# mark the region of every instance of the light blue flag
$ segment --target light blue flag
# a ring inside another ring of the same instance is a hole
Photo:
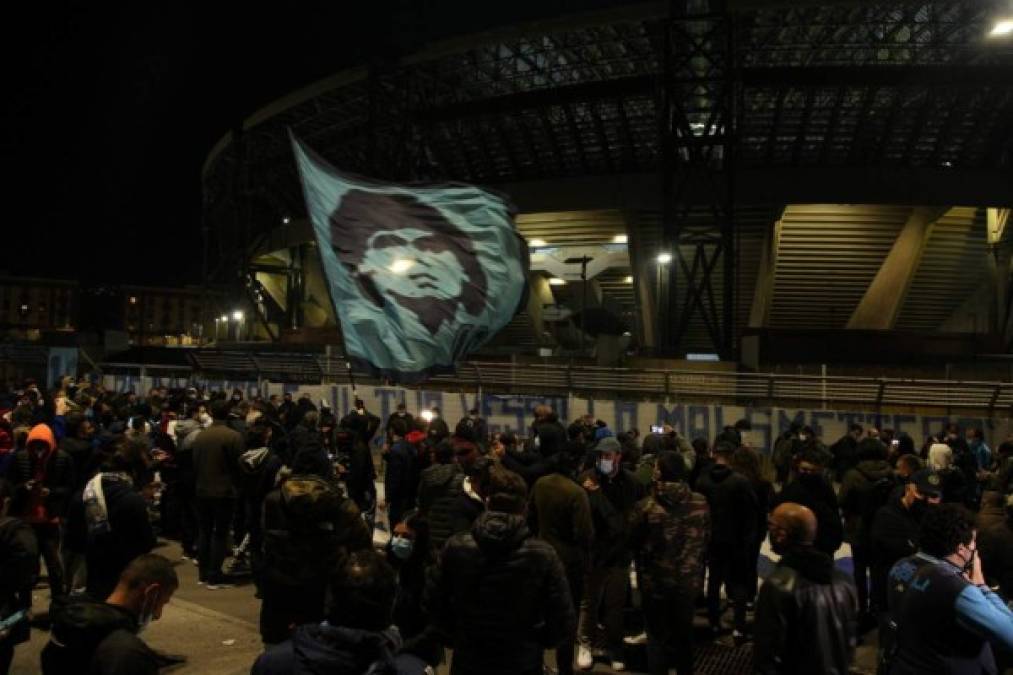
[[[527,245],[514,228],[512,205],[502,196],[481,188],[460,184],[410,186],[377,182],[337,171],[293,136],[292,142],[301,177],[307,209],[314,230],[332,300],[342,328],[347,355],[401,381],[417,379],[428,373],[447,371],[506,326],[526,300],[529,262]]]

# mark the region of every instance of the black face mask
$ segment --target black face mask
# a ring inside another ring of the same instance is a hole
[[[927,500],[923,499],[915,499],[909,508],[909,511],[916,521],[921,522],[929,506]]]
[[[821,486],[823,482],[823,476],[820,474],[799,474],[798,477],[799,482],[804,486],[810,488],[817,488]]]

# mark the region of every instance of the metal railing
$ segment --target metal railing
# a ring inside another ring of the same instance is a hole
[[[1013,382],[964,381],[708,371],[694,370],[626,369],[552,363],[533,363],[468,361],[459,365],[456,374],[434,376],[422,386],[533,395],[582,395],[615,398],[656,398],[758,406],[769,405],[834,408],[855,407],[878,410],[883,407],[938,408],[948,411],[986,411],[990,414],[1013,412]],[[344,383],[350,380],[344,357],[302,353],[232,352],[200,350],[191,354],[195,369],[204,374],[220,374],[233,378],[262,379],[309,383],[333,382]],[[356,383],[383,384],[365,372],[354,372]]]

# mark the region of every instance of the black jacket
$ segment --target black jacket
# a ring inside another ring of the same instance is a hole
[[[76,479],[73,461],[67,453],[58,449],[50,454],[43,484],[50,492],[44,501],[49,518],[63,518],[66,514]],[[31,493],[26,487],[27,481],[34,479],[36,460],[26,448],[17,452],[11,467],[9,479],[15,488],[15,492],[11,510],[11,514],[25,514],[31,505]]]
[[[902,496],[899,495],[877,511],[873,521],[870,533],[870,542],[873,567],[883,569],[885,574],[900,559],[914,554],[917,550],[918,532],[920,523],[902,503]]]
[[[629,545],[629,530],[627,522],[634,507],[646,494],[646,488],[632,472],[622,468],[613,478],[602,476],[595,468],[583,473],[577,482],[583,485],[588,480],[595,482],[598,488],[587,490],[593,525],[594,538],[591,550],[592,554],[592,564],[599,567],[628,566],[632,559],[632,551]]]
[[[251,671],[251,675],[308,675],[325,672],[331,675],[359,675],[366,673],[381,675],[424,675],[426,664],[409,655],[397,655],[400,641],[396,631],[374,632],[321,624],[307,624],[297,628],[292,639],[271,648],[258,658]]]
[[[67,525],[68,537],[77,549],[84,542],[88,572],[87,577],[87,589],[93,598],[101,600],[106,598],[115,587],[121,573],[133,559],[151,551],[157,543],[148,515],[147,503],[141,494],[137,492],[129,478],[118,474],[102,474],[102,486],[106,501],[109,531],[99,534],[89,535],[82,492],[76,494],[70,508]]]
[[[476,521],[472,532],[456,535],[448,541],[427,585],[425,605],[439,634],[454,650],[452,670],[454,674],[511,675],[541,670],[544,650],[558,646],[575,629],[575,611],[561,562],[550,544],[531,537],[523,516],[488,511]]]
[[[90,478],[88,471],[92,461],[93,448],[93,444],[91,440],[77,438],[68,436],[63,438],[60,443],[60,449],[67,453],[71,458],[74,464],[75,472],[75,484],[72,489],[75,491],[83,487]]]
[[[157,675],[160,659],[136,635],[138,628],[136,617],[122,608],[82,597],[77,599],[55,600],[50,609],[52,624],[50,640],[41,653],[42,675],[64,675],[68,673],[81,673],[87,675],[126,674]]]
[[[757,538],[756,528],[759,516],[758,501],[750,481],[744,476],[733,471],[727,465],[715,464],[699,478],[696,490],[705,496],[709,504],[711,517],[711,549],[741,549]]]
[[[386,456],[387,465],[384,480],[385,498],[389,506],[393,508],[395,513],[403,513],[414,506],[419,480],[417,469],[417,453],[414,448],[404,440],[395,442]]]
[[[422,472],[418,492],[418,503],[419,511],[427,516],[430,524],[430,532],[434,548],[438,551],[454,532],[454,520],[458,499],[463,493],[464,473],[456,463],[432,465]]]
[[[5,619],[16,612],[31,607],[31,592],[38,570],[38,548],[35,536],[30,526],[18,519],[4,516],[0,521],[0,619]],[[30,636],[29,623],[26,619],[12,627],[6,639],[0,642],[0,646],[8,646],[28,641]]]
[[[777,500],[778,504],[789,502],[798,503],[810,509],[816,517],[818,526],[815,547],[831,556],[840,548],[844,538],[844,526],[839,511],[837,496],[829,482],[821,475],[813,474],[804,476],[799,476],[784,487]]]
[[[847,675],[853,659],[857,636],[857,596],[855,588],[848,576],[835,568],[831,556],[811,547],[799,547],[785,554],[761,588],[757,601],[754,655],[755,671],[764,675],[808,675],[818,673],[822,675]]]

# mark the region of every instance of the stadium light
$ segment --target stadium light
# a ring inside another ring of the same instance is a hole
[[[657,256],[657,262],[662,265],[668,265],[672,260],[672,254],[665,252],[667,253],[662,253]]]
[[[1004,37],[1013,34],[1013,18],[1006,18],[997,20],[993,27],[989,33],[989,37]]]
[[[529,243],[530,248],[544,248],[548,246],[547,242],[543,240],[539,239],[531,239]]]
[[[550,285],[555,286],[561,286],[566,284],[566,281],[560,278],[556,277],[551,277],[548,281]]]
[[[627,284],[631,284],[635,281],[632,275],[625,277],[625,283]]]
[[[283,224],[289,224],[290,222],[290,218],[286,216],[282,220]]]
[[[232,316],[235,321],[242,321],[244,317],[243,312],[238,310],[234,312]]]
[[[620,244],[628,244],[628,236],[625,234],[619,234],[614,236],[613,243]]]
[[[411,259],[397,259],[389,267],[390,271],[396,274],[403,274],[415,265],[415,260]]]

